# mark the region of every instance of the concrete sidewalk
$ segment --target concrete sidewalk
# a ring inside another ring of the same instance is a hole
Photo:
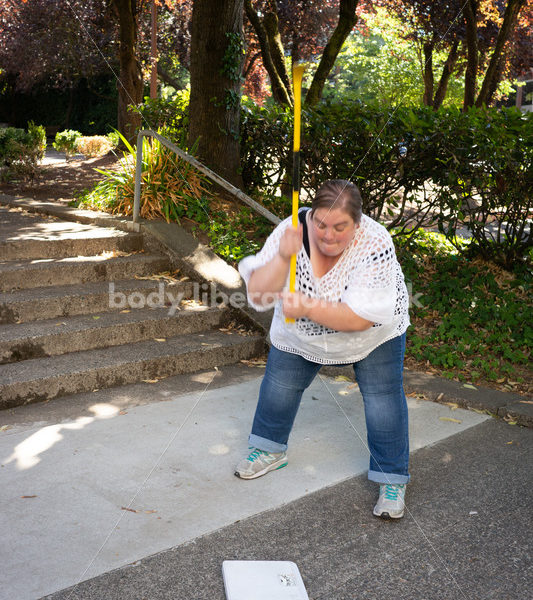
[[[451,556],[444,540],[458,523],[471,544],[483,544],[481,531],[468,529],[474,522],[482,524],[502,510],[506,493],[512,501],[515,543],[522,544],[525,509],[527,483],[532,477],[524,462],[533,433],[474,412],[413,399],[409,400],[414,479],[407,492],[410,512],[402,524],[383,523],[371,515],[377,487],[365,480],[368,458],[361,397],[355,385],[320,375],[306,392],[291,441],[287,468],[250,483],[233,477],[233,465],[244,453],[263,368],[240,365],[144,384],[111,389],[2,412],[0,438],[2,561],[3,580],[0,599],[28,600],[59,592],[53,598],[223,598],[220,569],[222,558],[289,559],[299,563],[312,598],[360,597],[330,592],[335,586],[354,584],[348,573],[371,573],[364,567],[374,561],[381,578],[389,569],[399,577],[404,568],[415,574],[422,558],[435,566],[438,594],[405,598],[459,598],[457,591],[443,592],[453,583],[430,547],[438,544],[437,555]],[[490,462],[496,450],[509,462],[504,465]],[[69,592],[61,590],[85,581]],[[511,474],[521,471],[516,481]]]

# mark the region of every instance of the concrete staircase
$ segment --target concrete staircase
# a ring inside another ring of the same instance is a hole
[[[264,350],[264,336],[237,325],[238,317],[233,309],[213,304],[205,293],[208,287],[171,272],[172,268],[168,256],[146,252],[141,234],[56,220],[0,206],[0,408],[4,409],[34,402],[51,400],[61,396],[143,381],[153,381],[170,376],[229,364],[258,355]]]

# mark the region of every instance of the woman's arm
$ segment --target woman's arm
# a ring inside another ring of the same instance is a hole
[[[291,255],[298,253],[302,245],[302,240],[303,232],[301,224],[297,229],[289,226],[283,234],[280,240],[278,253],[267,263],[253,272],[248,282],[248,293],[254,303],[261,305],[272,303],[272,296],[281,292],[285,285],[289,271]]]
[[[331,302],[320,299],[310,297],[299,292],[292,293],[288,292],[282,293],[283,303],[283,312],[287,318],[300,318],[305,317],[326,327],[339,331],[363,331],[372,327],[374,323],[361,317],[351,310],[348,305],[342,302]]]

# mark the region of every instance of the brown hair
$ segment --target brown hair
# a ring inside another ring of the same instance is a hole
[[[338,208],[344,211],[350,215],[356,225],[360,223],[362,212],[362,201],[360,192],[356,185],[346,180],[337,179],[335,180],[329,180],[323,183],[318,190],[312,202],[311,217],[313,217],[315,211],[320,208],[326,208],[333,209]]]

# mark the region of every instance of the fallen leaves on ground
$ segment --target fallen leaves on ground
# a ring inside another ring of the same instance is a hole
[[[157,510],[138,510],[123,506],[121,509],[122,510],[138,514],[138,513],[153,514],[157,513]]]
[[[266,360],[262,359],[241,359],[240,362],[250,367],[265,367],[266,365]]]
[[[174,283],[184,281],[190,279],[185,276],[179,277],[179,270],[171,271],[165,271],[160,273],[154,274],[147,276],[143,276],[135,275],[135,279],[141,280],[164,281],[170,283]]]
[[[458,424],[462,423],[462,420],[457,419],[449,417],[441,417],[443,416],[439,417],[439,420],[443,421],[456,423]]]
[[[104,251],[97,256],[107,259],[118,257],[130,256],[134,254],[136,254],[136,252],[128,252],[117,250],[112,250],[108,251]]]

